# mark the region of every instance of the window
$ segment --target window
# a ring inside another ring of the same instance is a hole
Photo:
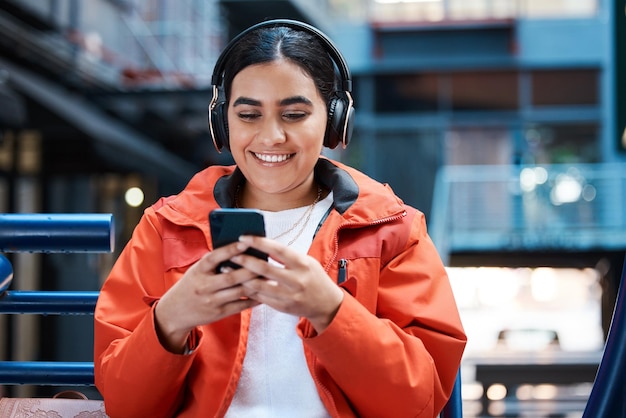
[[[434,112],[438,110],[438,99],[439,91],[438,78],[436,74],[426,73],[419,73],[417,74],[407,74],[383,75],[375,77],[376,92],[375,111],[381,113],[406,112]]]
[[[475,72],[466,72],[454,73],[450,74],[452,89],[451,103],[453,111],[464,111],[471,110],[475,111],[492,110],[513,110],[518,108],[518,79],[516,71],[477,71]]]
[[[582,69],[578,70],[537,70],[532,72],[532,106],[565,105],[593,105],[598,104],[599,95],[598,90],[598,71],[590,69]]]
[[[524,133],[528,155],[524,158],[526,162],[536,164],[581,163],[590,163],[599,162],[601,158],[599,147],[599,126],[593,122],[586,124],[540,124],[528,126]]]

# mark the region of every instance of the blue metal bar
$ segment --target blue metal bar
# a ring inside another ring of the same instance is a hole
[[[10,262],[4,255],[0,254],[0,295],[10,286],[13,276],[13,271],[12,266]]]
[[[9,314],[32,314],[55,315],[66,315],[71,314],[86,315],[93,314],[99,293],[98,291],[7,291],[0,296],[0,313]]]
[[[114,248],[114,237],[113,218],[112,214],[0,214],[0,251],[11,252],[112,252]]]
[[[621,280],[612,320],[603,355],[592,390],[583,414],[583,418],[603,418],[626,417],[626,400],[624,396],[626,392],[626,287],[626,258],[625,260]]]
[[[459,368],[451,396],[450,398],[444,407],[440,415],[440,418],[462,418],[463,416],[462,394],[461,391],[461,372],[460,368]]]
[[[0,385],[28,384],[37,385],[53,385],[90,386],[94,385],[94,367],[93,362],[50,362],[34,361],[30,362],[24,361],[0,361]]]

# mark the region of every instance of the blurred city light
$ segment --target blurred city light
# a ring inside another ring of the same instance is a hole
[[[557,295],[558,285],[558,280],[554,269],[550,268],[536,268],[531,274],[531,291],[532,295],[536,301],[545,302],[550,301],[555,299]]]
[[[581,199],[583,187],[578,179],[568,174],[561,174],[556,177],[555,185],[552,190],[550,196],[551,201],[554,205],[558,205],[576,202]]]
[[[505,398],[507,394],[507,390],[505,386],[501,384],[493,384],[488,388],[486,392],[487,396],[490,400],[501,400]]]
[[[141,188],[137,187],[131,187],[126,191],[125,196],[125,200],[128,205],[132,207],[139,207],[143,203],[144,199],[144,193]]]
[[[547,181],[548,177],[548,173],[546,169],[542,167],[536,167],[532,168],[525,168],[521,170],[520,177],[520,185],[521,189],[525,192],[530,192],[534,190],[539,185],[543,184]]]

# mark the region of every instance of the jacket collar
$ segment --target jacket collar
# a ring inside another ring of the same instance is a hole
[[[338,212],[343,213],[357,200],[359,193],[359,188],[355,181],[346,171],[341,169],[329,160],[321,157],[314,168],[316,181],[326,188],[333,191],[334,203],[334,207]],[[233,207],[235,195],[237,188],[246,180],[238,167],[232,173],[217,180],[214,192],[214,197],[218,205],[222,207]]]
[[[403,203],[391,190],[388,186],[375,181],[364,174],[339,162],[321,156],[315,167],[315,179],[323,186],[333,191],[334,208],[343,218],[352,223],[368,223],[396,215],[404,211]],[[211,166],[195,175],[181,193],[161,200],[155,207],[160,215],[179,225],[201,224],[207,226],[208,212],[217,207],[233,207],[235,194],[238,187],[246,179],[236,166]],[[202,207],[206,208],[205,212],[197,209]]]

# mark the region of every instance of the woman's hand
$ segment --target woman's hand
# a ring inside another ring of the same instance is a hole
[[[301,254],[284,245],[266,238],[249,236],[243,236],[241,242],[266,253],[273,259],[283,265],[283,267],[272,265],[267,262],[245,254],[238,254],[230,260],[245,267],[241,271],[233,271],[232,275],[243,275],[244,271],[260,277],[251,279],[249,275],[241,277],[237,280],[245,291],[245,295],[249,298],[268,305],[277,310],[286,313],[307,318],[318,333],[324,331],[336,314],[343,299],[344,293],[332,280],[327,274],[317,260],[307,255]]]
[[[215,270],[219,264],[239,254],[247,249],[248,245],[241,243],[233,243],[208,253],[188,269],[179,281],[167,291],[159,301],[155,309],[155,321],[158,335],[162,344],[170,351],[180,353],[184,351],[187,339],[191,330],[200,325],[211,323],[233,314],[240,312],[259,303],[246,297],[249,291],[241,285],[257,275],[242,268],[235,274],[228,269],[216,274]]]

